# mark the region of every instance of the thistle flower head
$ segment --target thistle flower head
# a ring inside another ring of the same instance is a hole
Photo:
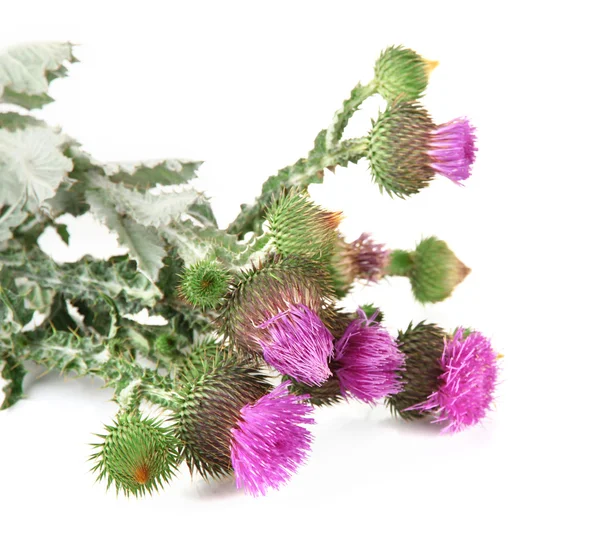
[[[416,193],[426,187],[437,171],[455,182],[468,178],[476,152],[474,130],[466,119],[459,119],[440,125],[435,125],[426,111],[418,104],[411,102],[396,102],[380,115],[369,136],[368,156],[374,180],[378,183],[381,189],[398,196],[403,197]]]
[[[398,347],[405,357],[405,365],[402,371],[403,390],[386,398],[385,403],[393,413],[405,419],[419,418],[429,413],[422,411],[417,411],[410,409],[415,405],[425,402],[438,388],[442,371],[440,361],[444,348],[445,332],[435,324],[428,324],[421,322],[413,327],[412,322],[404,332],[400,331],[397,340]]]
[[[314,408],[305,402],[309,396],[304,395],[300,396],[288,393],[290,382],[286,381],[258,400],[245,406],[241,409],[239,418],[231,432],[231,458],[238,488],[243,488],[252,495],[264,495],[269,488],[277,489],[288,480],[305,460],[310,450],[312,435],[304,426],[315,422],[310,416]]]
[[[387,331],[372,318],[368,318],[360,308],[357,312],[359,318],[352,321],[344,333],[335,343],[334,363],[332,365],[344,395],[350,394],[359,399],[368,403],[372,403],[381,398],[400,391],[402,386],[398,375],[404,365],[404,356],[397,348],[395,341]]]
[[[445,242],[434,237],[429,237],[422,240],[411,255],[413,263],[411,269],[408,274],[414,296],[420,303],[438,302],[448,298],[457,285],[461,283],[470,272],[469,268],[462,263],[450,249]]]
[[[97,463],[92,470],[98,473],[98,480],[106,478],[108,488],[113,482],[118,494],[120,490],[127,496],[131,494],[136,496],[157,491],[174,475],[178,465],[177,440],[170,430],[163,428],[157,419],[143,418],[137,411],[119,414],[112,425],[106,425],[106,434],[98,436],[104,439],[102,443],[93,445],[98,450],[89,458]]]
[[[287,374],[298,381],[310,384],[321,384],[332,374],[327,363],[333,350],[333,336],[315,312],[303,305],[292,305],[285,311],[280,313],[263,323],[259,328],[268,330],[268,337],[259,339],[265,361],[283,374]]]
[[[485,416],[493,400],[493,394],[497,381],[497,362],[498,356],[492,348],[489,340],[476,330],[468,332],[459,327],[451,339],[447,339],[440,360],[442,371],[439,388],[429,396],[427,400],[413,407],[414,410],[434,411],[438,414],[435,422],[443,422],[447,424],[443,431],[458,432],[481,421]]]
[[[239,349],[256,354],[265,352],[267,361],[283,372],[314,383],[325,380],[328,375],[327,358],[332,349],[332,342],[327,330],[335,315],[331,303],[330,280],[321,264],[299,256],[280,257],[271,255],[263,264],[241,274],[236,285],[227,298],[220,320],[222,331]],[[293,355],[296,359],[296,371],[287,366],[293,360],[281,352],[288,348],[293,351]],[[313,370],[307,374],[308,368]]]
[[[378,92],[388,101],[399,99],[407,101],[419,98],[423,93],[427,85],[429,73],[438,63],[425,60],[412,50],[398,46],[385,49],[377,61],[375,67],[375,82]]]
[[[218,262],[210,260],[204,260],[189,266],[184,270],[179,288],[180,294],[184,298],[190,303],[201,308],[214,308],[221,302],[229,287],[230,275]]]
[[[341,219],[341,213],[326,211],[309,200],[308,194],[295,191],[284,194],[271,206],[266,215],[277,252],[283,256],[296,255],[303,255],[316,260],[327,260],[332,252],[339,235],[337,229]]]
[[[390,252],[386,249],[384,244],[376,243],[368,233],[363,233],[355,241],[351,243],[351,250],[356,272],[356,277],[375,282],[381,279],[388,264]]]
[[[265,395],[270,388],[266,378],[250,366],[248,362],[230,352],[206,350],[204,358],[201,351],[196,351],[196,358],[182,379],[182,384],[177,395],[177,404],[173,418],[177,434],[181,442],[182,454],[190,470],[197,470],[203,478],[224,476],[232,471],[230,453],[231,431],[238,421],[241,408]]]

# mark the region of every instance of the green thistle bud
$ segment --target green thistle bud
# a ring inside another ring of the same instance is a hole
[[[170,430],[162,427],[160,422],[155,419],[141,417],[138,412],[119,414],[112,426],[106,426],[107,435],[98,435],[103,439],[103,443],[92,445],[98,450],[89,458],[97,463],[92,470],[98,474],[98,480],[107,479],[107,487],[114,483],[117,493],[121,491],[127,496],[131,494],[136,496],[157,491],[174,475],[178,465],[177,440]]]
[[[196,470],[204,478],[224,476],[232,472],[230,455],[231,433],[239,418],[239,412],[244,406],[257,400],[269,391],[270,387],[264,376],[250,366],[248,360],[242,360],[231,352],[220,350],[211,353],[211,349],[203,350],[195,351],[194,360],[177,395],[176,409],[173,418],[177,434],[182,444],[182,455],[191,471]]]
[[[386,397],[385,402],[393,413],[405,419],[419,418],[427,414],[419,411],[406,411],[412,406],[425,402],[432,393],[437,391],[442,370],[439,361],[444,349],[444,342],[445,334],[438,326],[422,322],[414,327],[410,324],[405,332],[400,331],[397,340],[399,349],[405,356],[405,368],[401,372],[401,378],[404,386],[402,392]]]
[[[321,385],[313,386],[298,382],[284,374],[282,381],[289,380],[291,383],[290,388],[290,392],[296,395],[304,395],[308,394],[310,396],[309,401],[313,406],[330,406],[336,404],[344,399],[341,394],[340,383],[336,376],[331,377]]]
[[[461,283],[471,271],[455,255],[445,242],[434,237],[429,237],[424,239],[419,243],[414,252],[408,252],[400,250],[395,250],[391,252],[388,270],[389,275],[409,276],[414,297],[421,303],[434,302],[439,302],[449,297],[456,286]]]
[[[328,259],[339,235],[337,229],[341,219],[341,213],[327,211],[310,201],[306,193],[290,192],[274,203],[267,213],[267,217],[277,252],[283,256],[296,255],[303,255],[316,260]]]
[[[161,334],[155,339],[154,344],[154,348],[157,353],[162,356],[168,357],[172,357],[178,353],[178,347],[177,336],[170,334]]]
[[[405,101],[415,100],[422,95],[428,83],[429,75],[438,63],[424,59],[412,50],[398,46],[389,48],[383,51],[375,66],[375,76],[374,81],[377,86],[377,91],[389,102],[399,99]]]
[[[334,317],[331,305],[331,279],[320,263],[296,255],[283,258],[278,255],[269,255],[263,263],[239,274],[233,288],[227,295],[219,321],[223,332],[238,348],[255,353],[262,353],[261,341],[269,341],[269,331],[259,326],[283,312],[289,311],[290,305],[303,305],[318,315],[325,325],[329,326]]]
[[[180,294],[190,303],[201,308],[215,308],[221,301],[227,292],[229,287],[230,275],[220,264],[214,261],[201,261],[186,268],[182,274],[182,279],[179,288]]]
[[[431,165],[431,158],[428,151],[431,132],[437,127],[425,110],[412,103],[395,103],[382,113],[374,124],[368,139],[368,157],[374,181],[389,194],[404,197],[416,193],[428,185],[436,172]]]

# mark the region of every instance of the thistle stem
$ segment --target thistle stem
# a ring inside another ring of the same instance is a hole
[[[385,275],[392,276],[408,276],[414,265],[414,259],[411,251],[410,252],[397,249],[391,252],[388,266]]]

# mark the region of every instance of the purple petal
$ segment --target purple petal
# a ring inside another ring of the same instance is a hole
[[[336,343],[334,359],[339,367],[335,371],[340,383],[341,389],[345,396],[350,394],[359,399],[368,403],[373,403],[377,400],[391,394],[398,393],[403,388],[397,373],[404,367],[404,355],[398,350],[395,340],[383,327],[374,321],[372,316],[369,320],[360,308],[357,313],[362,317],[351,322],[342,336]]]
[[[457,183],[470,177],[471,166],[474,161],[476,148],[475,143],[475,129],[466,118],[459,118],[439,126],[431,132],[429,155],[433,159],[430,167]]]
[[[288,310],[277,315],[258,327],[267,329],[270,337],[267,341],[259,340],[263,351],[264,359],[282,374],[286,374],[301,382],[314,385],[322,384],[331,374],[328,363],[333,350],[333,337],[316,313],[307,307],[299,304],[290,306]]]
[[[310,450],[313,435],[302,426],[315,423],[310,416],[314,408],[305,402],[309,398],[308,394],[299,396],[287,393],[290,382],[286,381],[254,403],[244,406],[240,412],[240,417],[236,427],[232,429],[231,448],[231,458],[238,488],[243,488],[253,496],[264,495],[269,488],[277,489],[290,478],[305,461]]]

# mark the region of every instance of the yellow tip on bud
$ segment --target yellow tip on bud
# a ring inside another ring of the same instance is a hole
[[[434,69],[439,65],[439,61],[432,61],[424,58],[425,70],[425,71],[428,77]]]

